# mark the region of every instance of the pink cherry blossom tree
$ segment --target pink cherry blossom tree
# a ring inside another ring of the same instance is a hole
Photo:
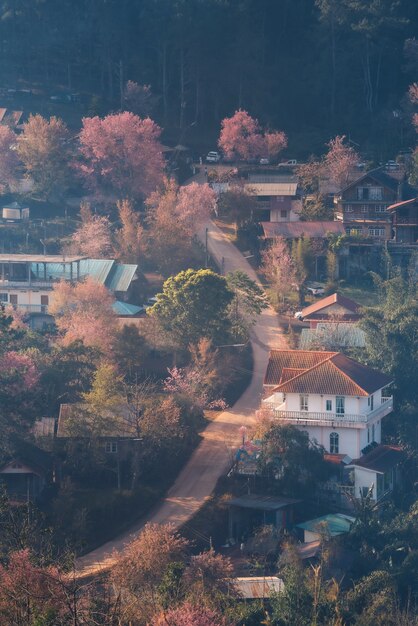
[[[16,135],[11,129],[5,126],[0,126],[0,185],[6,191],[16,180],[18,176],[18,168],[20,163],[16,149]]]
[[[88,346],[96,347],[106,354],[111,354],[117,327],[116,318],[112,309],[114,298],[104,285],[89,277],[84,281],[73,285],[65,281],[61,281],[55,285],[52,300],[49,309],[50,313],[55,317],[56,324],[61,336],[60,341],[62,345],[68,345],[76,340],[81,340]]]
[[[176,217],[184,226],[189,235],[192,236],[200,224],[208,219],[215,209],[216,205],[216,193],[206,184],[201,185],[194,182],[189,185],[180,188],[178,191],[176,207]]]
[[[171,626],[225,626],[226,622],[218,613],[209,608],[202,606],[195,606],[188,602],[187,602],[177,607],[173,608],[166,612],[162,612],[156,619],[155,626],[167,626],[168,623]]]
[[[94,258],[105,258],[112,252],[111,229],[110,220],[106,217],[93,214],[88,204],[83,204],[80,209],[80,213],[82,221],[80,226],[72,235],[69,247],[69,252]]]
[[[18,393],[22,390],[22,382],[25,389],[32,389],[36,384],[39,379],[39,373],[33,357],[29,354],[10,351],[3,354],[0,358],[0,380],[10,394],[13,390]]]
[[[273,132],[266,132],[264,136],[266,147],[266,153],[270,159],[274,159],[278,156],[281,151],[287,147],[288,142],[287,135],[282,131],[275,131]]]
[[[83,119],[83,125],[80,135],[80,144],[81,162],[76,163],[76,167],[84,179],[85,183],[100,197],[104,198],[111,193],[120,199],[127,197],[140,200],[150,194],[162,180],[164,164],[159,140],[161,129],[149,118],[142,119],[134,114],[126,111],[118,114],[109,115],[102,119],[97,117]]]
[[[350,173],[355,166],[359,162],[360,158],[356,151],[350,146],[345,143],[346,135],[340,135],[342,136],[337,136],[328,143],[328,151],[324,159],[324,169],[330,180],[335,183],[341,188],[345,186],[349,181],[349,177]]]
[[[264,140],[258,120],[251,117],[248,112],[240,109],[232,117],[224,119],[221,124],[221,130],[218,145],[227,158],[239,158],[245,160],[260,157],[264,149]]]
[[[409,98],[412,104],[414,105],[418,105],[418,83],[413,83],[409,88],[408,95],[409,93]],[[418,133],[418,113],[414,113],[413,118],[413,123]]]
[[[227,158],[236,158],[245,160],[267,156],[274,158],[287,146],[287,137],[284,132],[274,131],[264,133],[257,119],[251,117],[248,112],[240,109],[232,117],[224,119],[221,124],[221,131],[218,143],[219,147]]]
[[[286,242],[283,237],[275,237],[267,249],[262,252],[262,260],[261,271],[270,283],[276,295],[278,302],[284,302],[285,298],[289,293],[298,283],[297,270]]]

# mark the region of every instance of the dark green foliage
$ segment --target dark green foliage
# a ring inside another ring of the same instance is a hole
[[[166,332],[172,333],[180,345],[185,346],[191,343],[196,343],[203,337],[212,340],[215,345],[226,342],[230,328],[230,322],[228,316],[228,307],[233,298],[233,293],[228,287],[226,279],[210,270],[193,270],[189,269],[170,278],[164,283],[163,292],[157,295],[157,302],[150,311],[151,315],[156,317]]]

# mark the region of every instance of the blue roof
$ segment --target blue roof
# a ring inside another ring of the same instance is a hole
[[[135,275],[138,266],[133,264],[115,264],[111,272],[107,277],[106,285],[110,291],[127,291]]]
[[[319,532],[319,527],[323,524],[327,527],[327,531],[330,536],[336,536],[350,531],[352,525],[355,521],[355,518],[342,514],[329,514],[324,516],[307,521],[296,525],[296,528],[312,532]]]
[[[137,314],[142,311],[144,307],[134,305],[120,301],[115,301],[112,306],[112,308],[115,314],[125,316],[132,316]]]

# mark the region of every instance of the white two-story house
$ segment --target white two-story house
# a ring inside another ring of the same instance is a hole
[[[283,423],[292,424],[307,432],[311,440],[316,440],[328,453],[345,455],[353,459],[359,458],[366,447],[373,442],[381,444],[381,421],[393,408],[393,399],[384,391],[392,382],[390,377],[355,361],[338,352],[291,350],[275,350],[271,352],[264,382],[265,397],[261,407],[271,418],[279,420]]]

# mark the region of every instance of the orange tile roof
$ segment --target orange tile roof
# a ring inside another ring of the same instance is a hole
[[[386,211],[393,211],[393,210],[402,206],[407,206],[410,204],[412,204],[418,201],[418,197],[398,202],[387,207]]]
[[[333,304],[338,304],[347,309],[351,313],[357,313],[361,307],[358,303],[338,293],[335,293],[321,299],[307,307],[302,310],[302,317],[305,319],[315,313],[319,312]]]
[[[308,394],[319,394],[353,396],[368,396],[376,391],[389,385],[392,381],[391,377],[351,359],[339,352],[296,351],[271,351],[264,385],[275,387],[274,392]],[[289,368],[295,370],[301,370],[290,378]]]

